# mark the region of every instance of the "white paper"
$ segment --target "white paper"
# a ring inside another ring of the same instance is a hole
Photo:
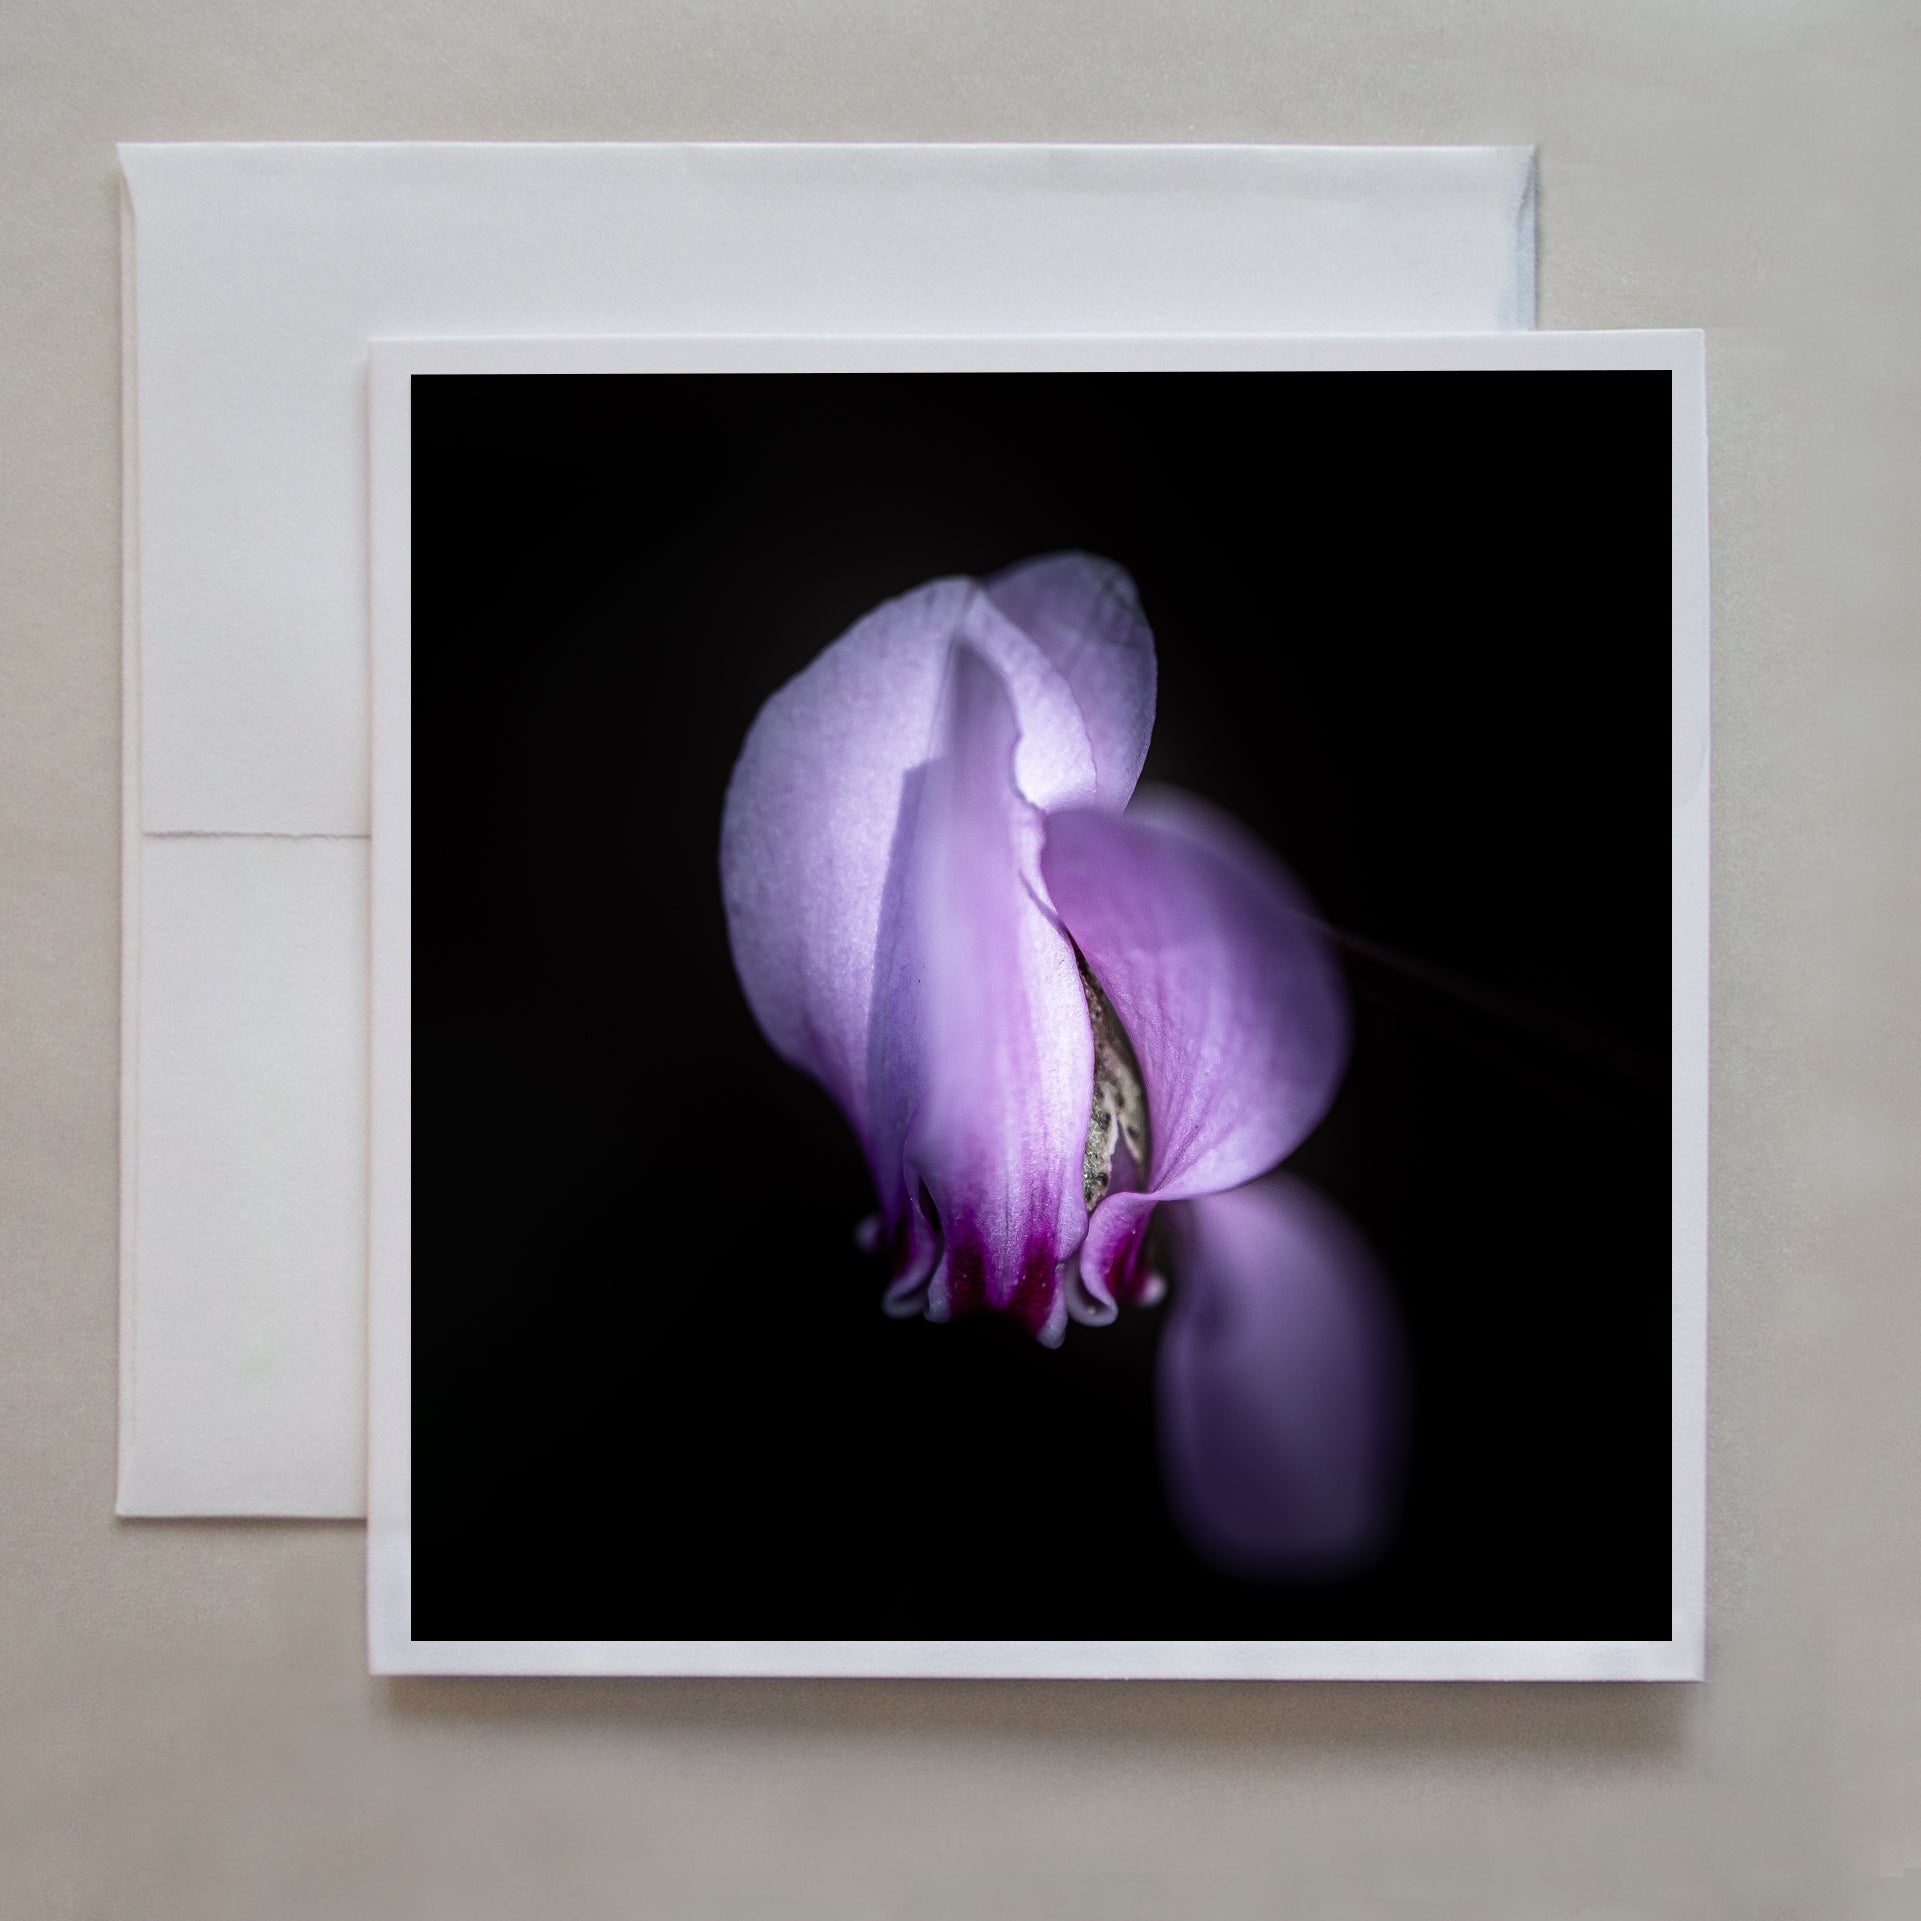
[[[1671,375],[1672,645],[1676,674],[1705,674],[1708,655],[1706,439],[1703,336],[1692,331],[1456,339],[1195,340],[376,342],[374,349],[374,793],[380,828],[374,848],[372,1247],[368,1628],[371,1669],[381,1673],[735,1674],[1109,1678],[1687,1680],[1701,1677],[1705,1636],[1708,801],[1705,703],[1673,706],[1673,736],[1699,748],[1697,776],[1671,805],[1671,1023],[1670,1634],[1668,1640],[1048,1641],[481,1641],[415,1640],[412,1631],[412,784],[410,382],[415,373],[590,373],[909,370],[1270,370],[1309,372],[1663,369]]]
[[[149,840],[143,859],[142,1059],[134,1106],[141,1145],[134,1200],[142,1254],[173,1285],[132,1299],[121,1498],[128,1511],[170,1511],[184,1478],[210,1512],[357,1511],[364,1495],[357,1450],[342,1445],[343,1398],[351,1414],[364,1391],[364,1342],[358,1320],[339,1311],[360,1290],[365,1229],[367,840],[172,837]]]
[[[1531,325],[1534,281],[1532,153],[1525,149],[570,146],[134,146],[121,149],[127,184],[127,818],[124,1054],[122,1514],[352,1514],[362,1511],[363,1193],[324,1212],[306,1204],[302,1165],[276,1159],[238,1191],[212,1149],[244,1112],[251,1069],[241,1054],[158,1046],[178,1013],[146,958],[187,938],[168,919],[206,906],[141,875],[159,835],[267,836],[258,861],[287,868],[279,911],[309,916],[293,943],[330,953],[345,909],[301,881],[300,837],[368,832],[365,341],[388,335],[1475,332]],[[344,1128],[340,1158],[365,1157],[356,1072],[338,1055],[299,1056],[298,1028],[350,1020],[346,987],[313,979],[301,991],[330,1005],[284,1004],[285,1034],[249,1030],[267,1058],[303,1061],[287,1092],[313,1129]],[[264,1304],[298,1290],[303,1346],[271,1355],[276,1370],[302,1369],[302,1393],[283,1402],[255,1394],[240,1341],[179,1339],[178,1331],[281,1326]],[[157,1148],[145,1116],[164,1112],[182,1137]],[[222,912],[245,917],[239,880]],[[298,1219],[300,1248],[277,1239]]]

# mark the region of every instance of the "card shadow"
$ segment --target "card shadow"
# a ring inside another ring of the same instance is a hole
[[[1636,1764],[1686,1750],[1701,1690],[1683,1682],[1251,1682],[891,1680],[723,1678],[434,1678],[411,1676],[376,1681],[391,1714],[417,1722],[485,1726],[506,1737],[516,1729],[670,1732],[681,1729],[840,1739],[919,1737],[942,1744],[1023,1740],[1072,1746],[1257,1752],[1272,1756],[1311,1752],[1428,1758],[1453,1753],[1580,1757],[1592,1763]]]

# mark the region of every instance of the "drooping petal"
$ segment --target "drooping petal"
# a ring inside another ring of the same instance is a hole
[[[936,1319],[985,1308],[1010,1313],[1043,1339],[1058,1341],[1065,1317],[1061,1275],[1084,1231],[1082,1167],[1094,1049],[1072,946],[1036,895],[1041,815],[1015,787],[1017,715],[1005,683],[979,651],[957,642],[943,699],[940,754],[910,776],[887,893],[873,1034],[871,1108],[880,1159],[898,1151],[915,1234],[939,1228],[939,1262],[928,1277],[927,1308]]]
[[[1171,1507],[1191,1545],[1216,1565],[1244,1575],[1331,1574],[1353,1569],[1381,1547],[1398,1497],[1405,1417],[1403,1361],[1397,1316],[1370,1252],[1338,1209],[1299,1181],[1282,1173],[1240,1189],[1170,1206],[1164,1216],[1177,1282],[1157,1362],[1163,1476]]]
[[[1157,1202],[1219,1192],[1267,1170],[1298,1145],[1326,1111],[1345,1063],[1348,1028],[1345,997],[1331,950],[1285,870],[1234,822],[1189,797],[1143,790],[1124,816],[1082,807],[1050,815],[1042,866],[1049,898],[1120,1017],[1140,1062],[1152,1139],[1150,1178],[1139,1192],[1110,1194],[1094,1209],[1079,1275],[1095,1317],[1142,1276],[1139,1253],[1149,1214]]]
[[[1116,810],[1126,805],[1144,763],[1155,716],[1157,669],[1153,641],[1131,576],[1115,563],[1089,554],[1068,551],[1020,563],[988,578],[983,585],[993,604],[1047,653],[1076,696],[1093,750],[1097,772],[1096,802]]]
[[[722,889],[733,956],[751,1008],[776,1051],[820,1080],[847,1114],[873,1163],[873,1133],[868,1108],[868,1041],[882,900],[907,775],[935,749],[934,729],[951,643],[963,638],[999,673],[1021,730],[1016,771],[1022,793],[1040,807],[1093,799],[1097,783],[1093,754],[1075,695],[1044,651],[995,609],[976,582],[946,578],[886,603],[858,622],[765,703],[750,730],[729,784],[720,836]],[[892,1225],[899,1208],[876,1163],[876,1177]]]

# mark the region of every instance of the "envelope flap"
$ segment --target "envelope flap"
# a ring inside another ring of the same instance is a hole
[[[369,334],[1189,332],[1494,329],[1528,324],[1532,306],[1530,149],[949,146],[389,146],[133,145],[121,149],[134,211],[138,385],[137,507],[142,577],[141,827],[150,832],[367,832],[364,344]]]

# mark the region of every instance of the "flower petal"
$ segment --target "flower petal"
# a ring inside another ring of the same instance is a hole
[[[1050,899],[1120,1017],[1140,1062],[1152,1139],[1150,1179],[1142,1192],[1109,1194],[1095,1209],[1081,1257],[1081,1282],[1093,1300],[1123,1296],[1138,1273],[1146,1220],[1156,1202],[1220,1192],[1267,1170],[1299,1144],[1327,1110],[1345,1063],[1348,1029],[1345,997],[1331,950],[1285,870],[1234,822],[1186,796],[1145,790],[1122,817],[1083,807],[1050,815],[1042,867]]]
[[[1097,767],[1096,802],[1117,809],[1127,804],[1145,759],[1155,715],[1157,669],[1153,641],[1131,576],[1113,561],[1071,551],[1019,563],[987,579],[983,586],[996,607],[1043,649],[1072,688],[1084,719]]]
[[[1212,1563],[1244,1575],[1334,1573],[1353,1568],[1381,1547],[1399,1490],[1405,1410],[1399,1325],[1373,1259],[1339,1209],[1291,1176],[1276,1175],[1247,1187],[1168,1207],[1165,1218],[1178,1279],[1157,1362],[1162,1469],[1170,1504],[1189,1542]]]
[[[969,644],[956,643],[943,706],[943,752],[910,777],[883,922],[881,971],[875,1009],[872,1102],[878,1158],[885,1162],[898,1141],[903,1191],[941,1230],[939,1262],[928,1279],[927,1309],[936,1319],[984,1308],[1011,1313],[1044,1339],[1058,1341],[1066,1317],[1061,1276],[1085,1229],[1082,1166],[1093,1066],[1092,1036],[1072,946],[1039,899],[1035,876],[1042,817],[1015,789],[1017,719],[1009,691],[994,668]]]
[[[882,899],[906,775],[935,749],[934,729],[951,643],[963,637],[1003,677],[1021,731],[1017,771],[1024,794],[1040,806],[1094,798],[1095,761],[1074,693],[1040,647],[997,611],[974,581],[946,578],[886,603],[857,623],[765,703],[750,730],[729,784],[722,821],[721,876],[732,951],[751,1009],[777,1052],[823,1081],[874,1158],[868,1099],[868,1040]],[[882,1182],[883,1206],[895,1202]]]

